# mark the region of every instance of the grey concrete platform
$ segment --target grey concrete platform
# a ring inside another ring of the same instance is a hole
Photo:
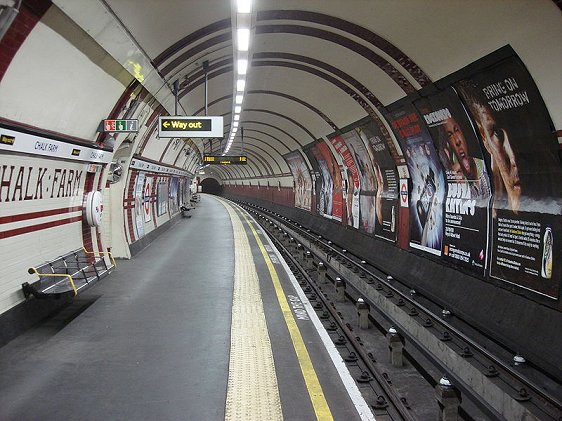
[[[224,419],[228,374],[234,263],[233,236],[228,212],[216,199],[202,194],[202,200],[189,219],[178,219],[174,226],[129,261],[118,261],[117,270],[74,300],[72,304],[9,343],[0,349],[0,421],[49,420],[186,420],[203,421]],[[254,240],[249,236],[258,272],[269,332],[273,350],[284,417],[288,420],[311,420],[315,418],[294,350],[264,262]],[[299,321],[300,328],[335,419],[349,420],[360,419],[312,325]],[[286,295],[294,292],[286,276],[280,272]]]

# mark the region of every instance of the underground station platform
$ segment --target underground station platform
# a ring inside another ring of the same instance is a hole
[[[204,195],[189,219],[177,218],[175,225],[129,261],[118,261],[116,270],[102,281],[80,294],[61,310],[0,349],[0,419],[5,420],[238,420],[370,420],[375,418],[314,308],[272,244],[249,215],[238,207],[210,196]]]

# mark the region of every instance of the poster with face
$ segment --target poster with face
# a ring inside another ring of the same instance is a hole
[[[351,131],[343,134],[342,137],[357,167],[357,171],[360,178],[361,191],[360,192],[360,222],[359,226],[362,231],[371,234],[375,232],[376,208],[375,198],[377,187],[373,166],[365,145],[355,129]]]
[[[445,177],[436,151],[430,136],[413,106],[408,104],[389,114],[388,118],[399,142],[406,153],[406,158],[412,185],[409,197],[410,233],[410,246],[437,255],[441,256],[443,233],[443,207],[446,191]]]
[[[294,151],[284,156],[285,159],[293,175],[295,186],[295,207],[297,207],[309,211],[311,210],[312,186],[312,179],[306,163],[299,151]]]
[[[478,139],[458,96],[451,87],[443,92],[415,102],[417,108],[430,132],[445,172],[447,184],[447,196],[445,202],[445,210],[443,250],[443,258],[480,276],[484,276],[488,249],[488,213],[491,194],[491,184]]]
[[[318,205],[319,213],[326,217],[340,221],[342,220],[342,179],[339,167],[328,146],[325,142],[318,142],[312,148],[312,152],[318,165],[319,173],[323,180],[322,187],[319,196],[319,203]]]
[[[362,185],[360,181],[360,177],[356,163],[349,149],[344,140],[341,136],[335,136],[329,140],[343,159],[344,167],[344,173],[346,178],[345,182],[344,197],[344,221],[346,224],[355,228],[359,228],[360,224],[360,196],[362,193]]]
[[[515,55],[453,85],[463,101],[482,144],[485,157],[489,164],[493,190],[490,276],[557,299],[560,291],[560,248],[562,201],[562,170],[557,139],[553,132],[551,119],[537,88],[522,62]]]
[[[357,129],[357,133],[366,145],[370,156],[372,160],[372,166],[377,186],[375,197],[374,196],[376,213],[375,236],[395,242],[397,233],[398,204],[399,196],[399,180],[396,166],[388,145],[378,126],[372,122]]]

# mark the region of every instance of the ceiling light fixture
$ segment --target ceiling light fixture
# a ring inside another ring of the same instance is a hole
[[[239,75],[245,75],[247,72],[248,60],[246,59],[239,59],[237,63],[237,71]]]
[[[255,16],[252,10],[252,0],[231,0],[231,11],[233,51],[233,58],[236,65],[233,75],[233,104],[232,121],[229,139],[224,150],[223,155],[228,152],[234,140],[239,123],[242,110],[243,97],[246,86],[246,75],[248,71],[249,61],[252,55],[250,49],[252,44],[251,39],[255,22]]]
[[[237,0],[237,9],[238,13],[250,13],[251,11],[251,0]]]
[[[238,50],[241,51],[248,51],[249,49],[250,33],[250,29],[246,28],[239,28],[237,30]]]

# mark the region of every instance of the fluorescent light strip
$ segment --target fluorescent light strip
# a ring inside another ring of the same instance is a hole
[[[251,11],[251,0],[237,0],[237,9],[238,13],[250,13]]]
[[[247,71],[248,61],[247,59],[239,59],[237,63],[237,70],[239,75],[245,75]]]
[[[237,46],[239,51],[248,51],[249,49],[250,33],[250,29],[246,28],[238,28],[237,31]]]
[[[236,89],[234,93],[234,99],[231,128],[227,144],[224,153],[228,152],[235,138],[240,122],[240,118],[246,81],[244,75],[247,74],[249,62],[248,58],[249,54],[251,39],[252,0],[234,0],[236,5],[237,14],[233,14],[232,19],[234,25],[233,29],[233,37],[236,36],[236,49],[233,53],[236,63],[236,72],[234,75],[234,80],[236,84]]]

